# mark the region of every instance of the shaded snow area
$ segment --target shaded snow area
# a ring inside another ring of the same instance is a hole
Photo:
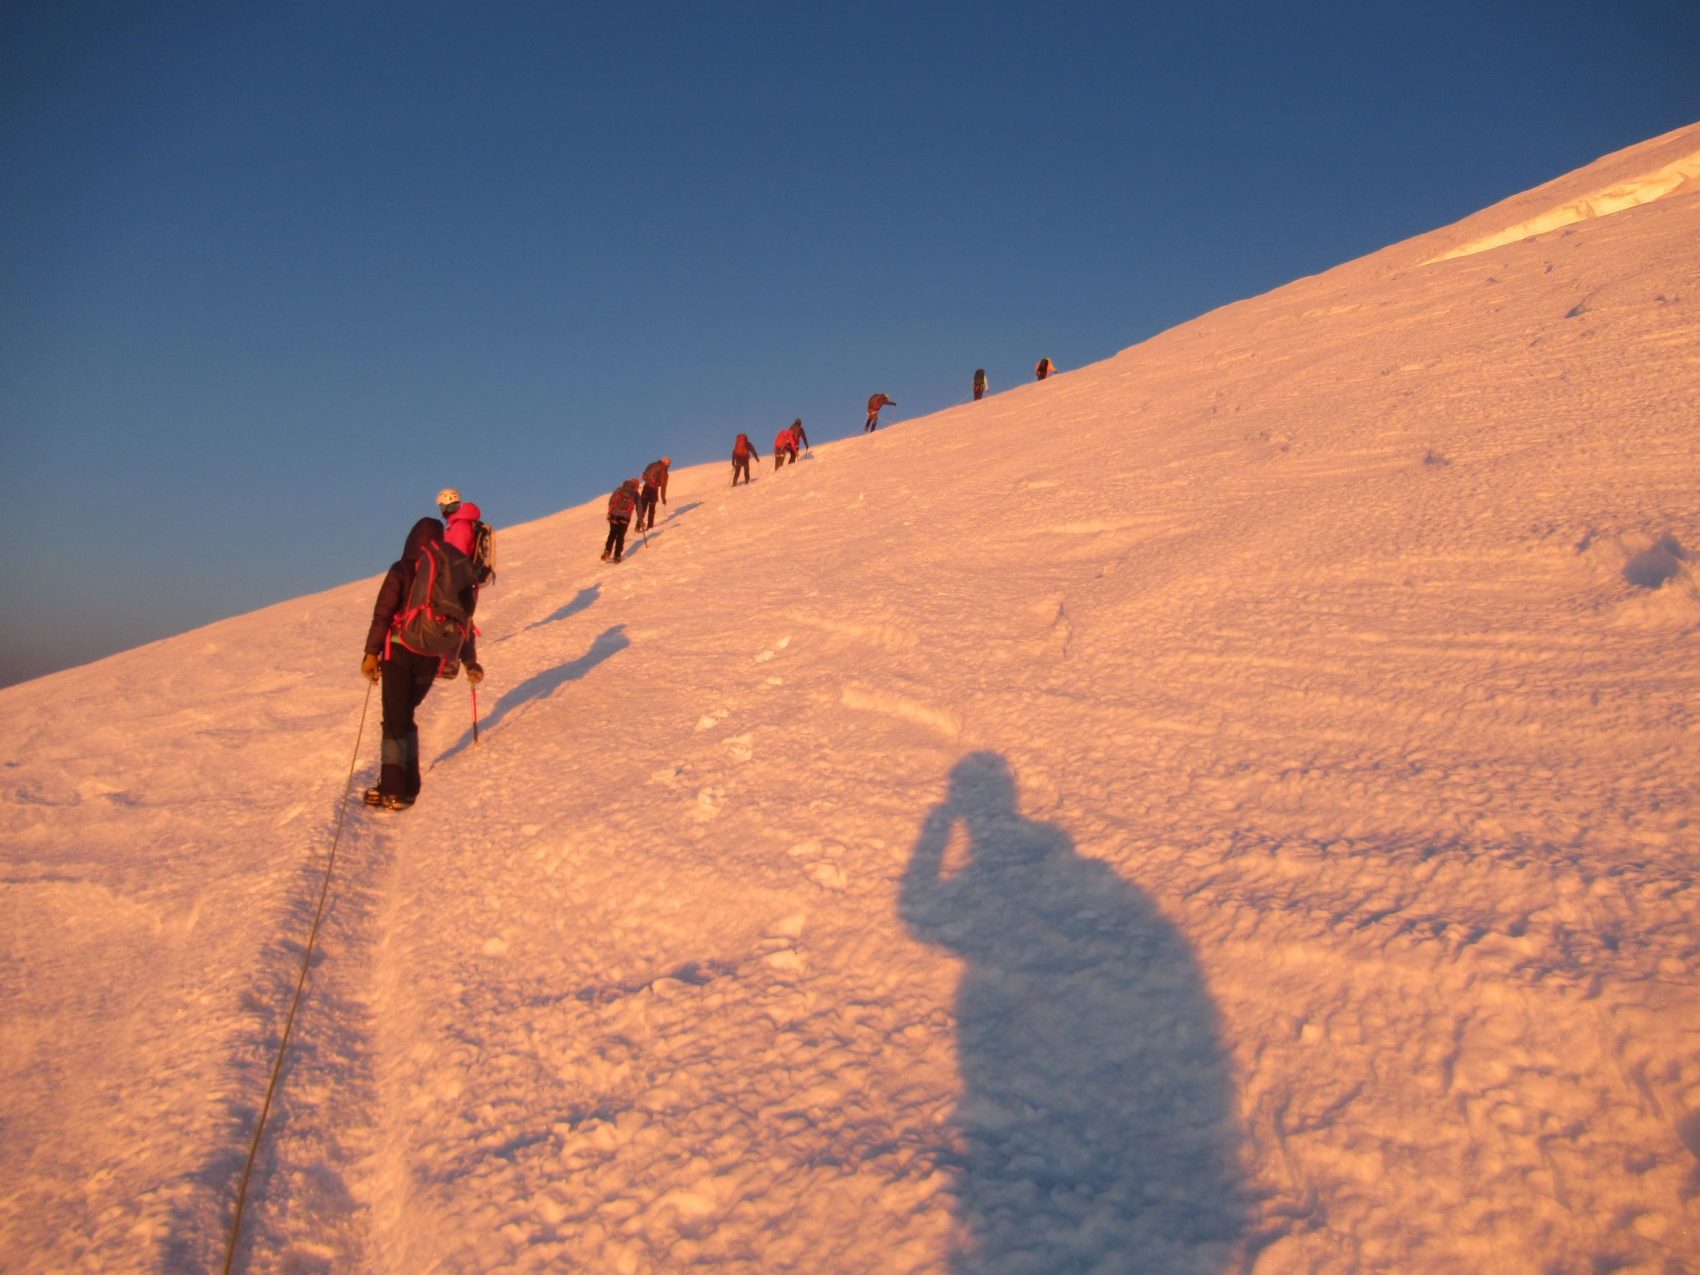
[[[421,711],[426,787],[410,812],[342,805],[365,690],[356,668],[378,576],[0,692],[5,866],[0,892],[0,1266],[9,1271],[216,1270],[340,808],[348,811],[311,980],[254,1177],[236,1263],[240,1271],[939,1272],[1677,1272],[1700,1267],[1700,895],[1695,884],[1700,628],[1700,190],[1431,265],[1437,252],[1538,212],[1522,200],[1180,327],[1102,363],[863,437],[858,410],[803,463],[733,491],[724,462],[677,470],[663,522],[618,565],[600,563],[601,501],[502,532],[500,583],[484,595],[480,743],[465,682],[440,683]],[[1618,156],[1541,189],[1557,208],[1622,178]],[[374,702],[353,783],[373,783],[379,746]],[[1699,128],[1659,142],[1691,154]]]

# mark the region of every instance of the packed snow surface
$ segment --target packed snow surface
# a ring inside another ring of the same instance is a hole
[[[243,1271],[937,1272],[1674,1271],[1700,1269],[1700,895],[1695,884],[1700,638],[1700,192],[1691,181],[1654,201],[1423,263],[1700,150],[1700,126],[1608,159],[1462,223],[1200,318],[1102,363],[863,437],[851,403],[840,440],[734,491],[724,462],[676,470],[664,521],[618,565],[600,563],[601,502],[501,532],[500,582],[483,596],[479,743],[466,681],[440,683],[421,710],[426,788],[411,812],[377,813],[344,797],[374,779],[379,728],[357,668],[378,576],[403,541],[371,546],[374,577],[0,692],[5,864],[0,896],[0,1265],[7,1271],[215,1270],[336,827],[346,813],[310,985],[256,1169],[235,1265]]]

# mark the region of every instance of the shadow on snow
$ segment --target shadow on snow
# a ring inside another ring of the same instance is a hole
[[[903,882],[900,909],[911,934],[964,960],[956,1007],[962,1092],[954,1117],[956,1155],[950,1156],[959,1225],[954,1275],[989,1275],[993,1272],[1139,1270],[1206,1275],[1231,1265],[1248,1222],[1248,1198],[1238,1165],[1240,1139],[1229,1069],[1214,1007],[1189,945],[1146,895],[1101,863],[1081,856],[1061,828],[1021,817],[1015,778],[1002,755],[980,751],[953,767],[948,800],[927,814]],[[966,835],[966,862],[947,872],[946,851],[959,824]]]
[[[588,651],[577,659],[535,675],[502,695],[480,725],[480,736],[493,732],[509,714],[533,700],[546,697],[564,683],[581,679],[599,665],[631,644],[623,623],[611,626],[597,637]],[[470,726],[458,742],[435,760],[440,762],[456,755],[473,744]]]
[[[648,531],[647,535],[634,524],[626,536],[623,558],[628,561],[639,551],[648,546],[651,541],[658,540],[665,534],[677,520],[699,507],[703,502],[695,501],[671,510],[661,523]]]
[[[536,621],[513,633],[509,633],[498,639],[492,645],[507,641],[512,637],[567,619],[587,609],[599,600],[601,582],[580,589],[574,598],[543,619]]]

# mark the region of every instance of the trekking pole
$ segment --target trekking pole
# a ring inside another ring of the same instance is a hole
[[[476,690],[476,684],[469,679],[468,683],[471,696],[472,728],[473,744],[477,745],[479,741],[479,723]]]
[[[360,746],[374,683],[369,679],[349,771],[338,812],[333,838],[312,923],[305,943],[293,996],[288,1010],[263,1104],[258,1118],[241,1177],[223,1267],[224,1275],[230,1275],[236,1254],[251,1175],[281,1076],[281,1071],[306,984],[334,870],[348,799],[359,757]]]

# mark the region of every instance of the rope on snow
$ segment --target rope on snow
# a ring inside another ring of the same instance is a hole
[[[353,755],[339,808],[333,839],[317,905],[304,950],[297,981],[262,1107],[242,1174],[223,1267],[224,1275],[230,1275],[237,1247],[250,1178],[279,1081],[284,1058],[304,991],[334,868],[354,773],[358,763],[360,744],[369,708],[373,682],[368,682]]]

